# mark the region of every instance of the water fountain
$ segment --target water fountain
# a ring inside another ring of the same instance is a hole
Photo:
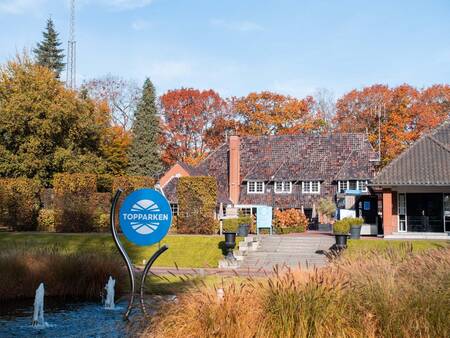
[[[47,326],[47,324],[44,319],[44,294],[45,292],[43,283],[42,282],[36,290],[34,304],[34,311],[33,315],[32,326],[36,328],[43,328]]]
[[[106,285],[105,284],[105,289],[107,293],[104,305],[105,310],[106,309],[111,310],[115,309],[114,299],[115,291],[114,292],[115,283],[116,281],[110,276],[108,281]]]

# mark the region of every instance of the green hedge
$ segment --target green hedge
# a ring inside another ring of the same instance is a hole
[[[177,226],[178,233],[193,234],[213,234],[218,227],[217,222],[214,218],[214,211],[216,206],[217,196],[217,183],[215,178],[203,176],[197,177],[181,177],[178,182],[177,189],[177,194],[179,207],[178,228]]]
[[[113,178],[112,188],[112,192],[115,193],[119,188],[123,190],[125,194],[127,194],[137,189],[144,188],[153,188],[155,184],[155,179],[151,177],[147,176],[117,176]]]
[[[97,179],[95,174],[55,174],[53,182],[55,197],[55,227],[57,232],[86,232],[93,231],[95,226],[95,213],[96,207],[94,198],[97,188]]]
[[[40,197],[39,197],[41,186],[38,181],[26,178],[10,178],[6,179],[0,179],[0,222],[7,226],[14,231],[25,231],[36,230],[37,220],[40,204]]]

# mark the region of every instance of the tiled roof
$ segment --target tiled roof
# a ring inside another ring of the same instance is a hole
[[[367,139],[366,134],[354,133],[345,134],[313,135],[314,134],[265,136],[257,137],[240,137],[240,145],[241,180],[263,180],[267,181],[282,180],[298,181],[307,180],[321,180],[330,182],[336,180],[359,179],[371,179],[374,175],[374,163],[370,160],[376,160],[377,156]],[[200,176],[212,176],[216,178],[219,192],[218,201],[226,203],[228,199],[228,164],[229,148],[228,144],[224,144],[213,152],[196,167],[185,168],[191,175]],[[176,184],[171,182],[172,184],[165,187],[165,191],[176,189]],[[176,192],[171,191],[168,195],[176,197]],[[294,195],[278,198],[286,198],[291,199],[296,197]]]
[[[397,185],[450,185],[450,121],[447,121],[431,132],[423,136],[400,155],[382,170],[373,181],[372,185],[376,186]]]

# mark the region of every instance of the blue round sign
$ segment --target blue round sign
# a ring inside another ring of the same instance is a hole
[[[119,218],[120,227],[126,238],[134,244],[142,246],[154,244],[162,240],[167,234],[172,222],[172,214],[169,202],[160,192],[152,189],[140,189],[129,194],[125,199],[120,209]]]

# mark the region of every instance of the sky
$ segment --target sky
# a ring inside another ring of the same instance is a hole
[[[420,88],[439,83],[450,83],[450,0],[444,0],[233,0],[76,0],[77,83],[108,74],[136,80],[141,85],[147,76],[153,81],[160,95],[170,89],[185,87],[216,90],[223,96],[244,96],[251,92],[268,90],[299,97],[313,94],[320,88],[327,88],[337,97],[353,89],[379,83],[392,86],[407,83]],[[41,38],[47,19],[52,18],[65,48],[67,44],[69,28],[69,0],[0,0],[0,64],[10,59],[19,51],[32,49]]]

